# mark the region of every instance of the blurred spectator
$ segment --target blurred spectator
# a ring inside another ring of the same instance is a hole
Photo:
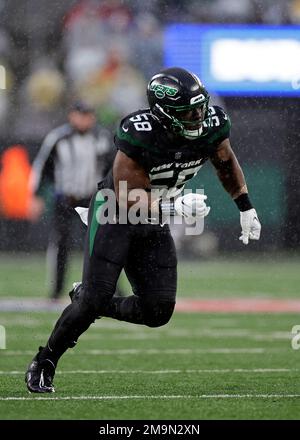
[[[212,0],[214,1],[207,0],[201,1],[193,0],[189,2],[184,2],[185,20],[202,23],[205,22],[216,22],[222,23],[227,22],[237,23],[251,21],[254,15],[254,6],[252,0]]]
[[[17,110],[16,119],[14,128],[16,137],[23,139],[29,139],[32,141],[39,141],[53,126],[62,122],[63,115],[63,111],[62,107],[65,99],[65,80],[63,76],[55,66],[48,61],[41,60],[33,69],[31,73],[20,89],[19,94],[19,104]]]
[[[116,49],[107,54],[107,60],[103,68],[96,71],[79,84],[76,90],[80,97],[92,103],[98,110],[101,120],[105,119],[106,124],[112,126],[119,119],[136,108],[143,108],[146,104],[144,91],[146,86],[145,80],[140,71],[130,65],[123,56],[124,51]]]
[[[183,9],[184,19],[178,21],[189,21],[203,23],[264,23],[277,24],[290,22],[289,7],[290,0],[242,0],[204,0],[200,2],[196,0],[188,1],[187,0],[182,3]],[[296,3],[299,0],[291,0]]]
[[[9,56],[10,48],[10,44],[9,37],[6,32],[5,29],[1,28],[0,29],[0,53],[1,57],[7,57]]]
[[[68,123],[53,130],[47,135],[33,164],[32,185],[34,191],[37,195],[45,182],[54,184],[54,203],[53,224],[47,253],[49,276],[51,292],[51,298],[56,299],[61,296],[64,282],[72,229],[72,223],[75,217],[79,223],[79,218],[73,208],[77,206],[83,206],[88,207],[90,199],[96,188],[97,182],[103,178],[113,159],[113,151],[109,132],[96,123],[94,111],[90,106],[83,102],[74,102],[68,114]]]
[[[43,111],[44,110],[58,105],[61,100],[64,90],[64,79],[60,72],[53,68],[48,68],[44,67],[46,68],[41,68],[36,71],[30,76],[26,85],[27,93],[28,97],[33,105],[39,110]]]
[[[215,0],[213,6],[214,19],[217,21],[222,21],[236,23],[243,22],[252,21],[254,16],[254,5],[252,0],[242,0],[244,1],[236,0]]]
[[[90,103],[96,107],[102,121],[109,126],[113,126],[117,119],[138,106],[144,105],[144,90],[145,82],[141,72],[141,68],[137,69],[130,65],[131,39],[129,38],[134,28],[134,17],[129,7],[120,0],[102,1],[89,0],[87,1],[80,1],[71,9],[64,22],[64,41],[66,52],[65,67],[68,78],[71,80],[70,85],[72,92]]]
[[[255,22],[259,23],[272,24],[287,24],[291,22],[290,12],[289,5],[289,0],[264,0],[264,3],[260,0],[252,0],[254,5],[255,15]]]
[[[87,75],[102,66],[106,58],[106,52],[118,43],[123,44],[131,24],[132,17],[129,9],[118,0],[106,1],[101,2],[92,0],[81,1],[70,11],[65,20],[64,33],[64,40],[67,52],[66,57],[66,72],[72,80],[82,79]]]
[[[146,79],[151,78],[157,70],[163,67],[162,51],[163,43],[163,29],[160,23],[154,15],[149,13],[141,13],[135,17],[135,28],[129,36],[128,44],[130,48],[130,60],[137,69],[140,69]]]
[[[300,0],[290,0],[289,5],[289,16],[291,23],[300,23]]]
[[[2,134],[6,134],[7,130],[7,117],[9,110],[9,94],[11,89],[12,83],[12,75],[10,67],[10,53],[11,47],[8,36],[4,29],[0,27],[0,129]]]

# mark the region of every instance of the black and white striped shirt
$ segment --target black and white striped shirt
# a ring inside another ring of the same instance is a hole
[[[37,192],[45,179],[54,183],[55,190],[56,194],[73,197],[77,199],[81,199],[90,197],[96,189],[97,182],[102,179],[110,166],[113,158],[113,146],[111,136],[108,130],[104,129],[97,125],[91,130],[83,134],[75,130],[71,125],[67,123],[51,131],[46,137],[33,163],[33,170],[31,182],[33,191]]]

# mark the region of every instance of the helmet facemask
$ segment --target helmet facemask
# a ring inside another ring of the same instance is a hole
[[[173,123],[173,127],[175,132],[188,139],[196,139],[203,136],[203,125],[204,121],[208,118],[208,106],[209,96],[201,102],[185,106],[174,107],[170,106],[165,106],[168,114],[172,117]]]

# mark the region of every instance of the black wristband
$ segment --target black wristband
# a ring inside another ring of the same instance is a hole
[[[249,210],[253,208],[253,205],[252,205],[248,195],[247,193],[243,194],[242,194],[235,199],[234,200],[234,201],[241,212]]]

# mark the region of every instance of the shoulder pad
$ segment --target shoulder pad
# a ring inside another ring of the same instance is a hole
[[[231,127],[230,117],[229,119],[229,117],[225,110],[221,107],[217,106],[210,106],[209,109],[211,116],[215,116],[218,117],[221,126],[222,126],[229,123]]]
[[[131,114],[127,116],[121,121],[119,126],[117,130],[117,139],[121,140],[133,145],[142,147],[146,148],[153,148],[153,128],[157,123],[155,118],[148,108],[147,110],[140,110]]]
[[[231,124],[230,119],[228,115],[221,107],[217,106],[210,106],[209,109],[209,117],[206,123],[206,127],[208,128],[208,137],[211,143],[217,143],[222,141],[230,136],[230,132]]]

